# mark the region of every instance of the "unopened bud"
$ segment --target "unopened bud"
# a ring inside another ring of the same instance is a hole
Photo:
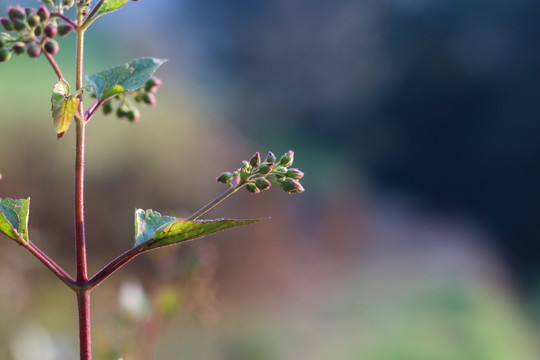
[[[260,193],[260,189],[254,184],[253,183],[249,183],[245,185],[248,192],[255,194]]]
[[[26,16],[24,9],[20,6],[19,5],[15,6],[12,6],[8,7],[8,14],[9,18],[13,21],[16,19],[23,20],[25,20]]]
[[[0,48],[4,48],[8,43],[8,38],[7,34],[0,33]]]
[[[57,26],[53,24],[48,24],[44,29],[44,33],[46,37],[52,38],[56,37],[59,31]]]
[[[228,183],[228,182],[233,176],[233,174],[229,172],[222,172],[216,179],[216,181],[222,183]]]
[[[294,158],[294,152],[291,150],[290,150],[282,156],[280,160],[279,164],[285,167],[288,167],[292,165]]]
[[[264,163],[260,164],[257,170],[257,173],[265,175],[269,173],[271,171],[274,164],[271,162],[262,162]]]
[[[255,182],[256,187],[261,190],[266,190],[266,189],[270,188],[271,185],[270,181],[262,177],[256,179]]]
[[[116,114],[119,119],[121,119],[127,116],[130,109],[128,105],[126,104],[121,104],[118,108]]]
[[[111,101],[109,100],[105,102],[104,102],[102,106],[102,111],[104,115],[108,115],[113,112],[113,107]]]
[[[248,171],[250,168],[250,163],[248,161],[244,160],[242,162],[242,169],[246,171]]]
[[[127,116],[128,120],[133,123],[137,123],[140,119],[140,113],[138,109],[134,108],[133,108],[128,111]]]
[[[50,13],[48,9],[43,5],[42,5],[38,8],[37,13],[37,15],[40,17],[41,21],[46,21],[49,19],[50,15]]]
[[[73,6],[75,2],[73,1],[75,0],[63,0],[63,4],[64,6],[69,8]]]
[[[44,45],[44,48],[46,52],[52,55],[56,55],[57,54],[59,50],[59,46],[57,41],[50,39],[52,40],[48,40]]]
[[[34,30],[34,35],[38,37],[42,35],[43,31],[43,27],[40,23]]]
[[[14,31],[15,29],[13,22],[10,19],[6,18],[0,18],[0,22],[6,31]]]
[[[63,37],[69,34],[73,29],[74,28],[70,25],[63,24],[58,26],[58,35],[62,36]]]
[[[11,57],[11,52],[7,49],[3,48],[1,49],[0,50],[0,62],[7,62]]]
[[[266,162],[271,163],[275,163],[277,159],[275,155],[270,151],[269,151],[266,158]]]
[[[261,161],[260,153],[258,152],[256,152],[250,160],[250,164],[252,167],[256,167],[260,165]]]
[[[142,95],[142,99],[145,104],[152,106],[156,105],[156,99],[154,95],[152,94],[147,93],[143,93]]]
[[[42,51],[40,46],[36,43],[32,43],[28,46],[27,50],[27,54],[32,58],[38,58],[40,55]]]
[[[280,186],[284,189],[283,190],[289,193],[300,193],[304,191],[304,189],[298,180],[296,180],[291,178],[287,178],[280,182]]]
[[[286,173],[286,176],[297,180],[301,179],[304,175],[304,173],[298,169],[294,168],[289,168]]]
[[[279,167],[274,168],[272,172],[277,175],[280,176],[286,176],[287,170],[287,168],[281,166],[277,166]]]
[[[32,15],[28,18],[28,23],[30,26],[30,27],[34,28],[39,24],[41,20],[39,16],[36,14]]]
[[[15,30],[17,31],[21,31],[25,29],[26,29],[27,24],[24,20],[17,18],[13,19],[12,18],[13,25]]]
[[[18,42],[13,45],[12,50],[16,55],[23,55],[26,51],[26,46],[24,42]]]

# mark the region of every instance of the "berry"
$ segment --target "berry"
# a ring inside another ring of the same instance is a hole
[[[47,21],[50,17],[50,13],[48,9],[43,5],[41,5],[37,11],[37,15],[40,17],[41,21]]]
[[[10,19],[6,18],[0,18],[0,22],[6,31],[14,31],[15,29],[13,22]]]
[[[42,51],[40,46],[36,43],[32,43],[28,46],[27,51],[28,55],[32,58],[36,58],[40,56],[41,52]]]
[[[56,55],[58,53],[59,47],[58,42],[55,40],[51,40],[53,39],[49,40],[44,44],[44,48],[46,52],[52,55]]]
[[[52,38],[56,37],[59,31],[57,27],[58,26],[52,25],[54,24],[50,24],[45,27],[44,32],[45,36]]]
[[[130,109],[128,105],[126,104],[121,104],[119,108],[117,109],[116,114],[119,119],[121,119],[127,116]]]
[[[0,62],[4,62],[8,61],[11,57],[11,52],[7,49],[4,48],[0,49]]]
[[[66,24],[62,25],[59,25],[58,28],[58,34],[61,36],[65,36],[70,33],[73,29],[71,25],[67,25]]]

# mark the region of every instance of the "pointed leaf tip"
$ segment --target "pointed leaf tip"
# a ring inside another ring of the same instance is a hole
[[[15,200],[8,198],[0,199],[0,231],[12,239],[19,243],[28,242],[28,221],[30,198],[27,199]]]

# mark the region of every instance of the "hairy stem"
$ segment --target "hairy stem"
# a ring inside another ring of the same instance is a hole
[[[77,282],[79,289],[77,293],[79,321],[80,360],[91,360],[90,305],[90,290],[85,288],[88,281],[85,233],[84,202],[85,138],[85,128],[86,124],[83,118],[76,117],[76,149],[75,172],[75,228],[76,242]],[[83,21],[83,14],[80,7],[78,13],[77,43],[76,66],[76,91],[82,88],[83,80],[84,29],[80,27]],[[80,93],[79,114],[84,114],[83,95],[84,94]]]

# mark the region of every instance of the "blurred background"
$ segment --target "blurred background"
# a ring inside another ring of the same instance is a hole
[[[93,292],[93,346],[96,359],[321,360],[530,360],[540,358],[538,345],[540,200],[540,101],[540,2],[533,0],[438,1],[434,0],[143,0],[100,19],[87,35],[86,74],[146,55],[169,60],[156,74],[163,79],[156,108],[141,108],[142,118],[137,125],[98,115],[87,128],[87,234],[91,274],[133,244],[133,208],[153,209],[167,215],[187,216],[225,190],[214,179],[222,171],[235,169],[255,152],[295,150],[295,166],[305,171],[303,195],[289,195],[275,189],[256,196],[242,192],[206,216],[241,218],[272,217],[270,221],[144,255],[133,261]],[[51,88],[57,80],[43,57],[34,60],[22,56],[0,65],[0,174],[0,197],[31,198],[30,238],[73,274],[74,270],[72,190],[74,130],[57,142],[49,113]],[[28,254],[5,237],[0,246],[0,358],[19,360],[77,359],[77,330],[75,296]],[[69,82],[73,82],[73,35],[62,40],[58,60]],[[37,0],[21,0],[20,5],[38,7]],[[0,0],[2,10],[13,3]]]

